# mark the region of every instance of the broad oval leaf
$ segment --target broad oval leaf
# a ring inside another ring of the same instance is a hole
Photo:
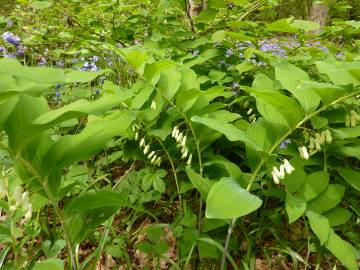
[[[303,184],[297,192],[298,197],[299,197],[305,200],[305,201],[309,201],[315,198],[320,195],[320,193],[324,191],[325,190],[327,186],[329,181],[329,177],[328,173],[320,171],[319,171],[306,176],[306,180],[304,184]]]
[[[244,189],[232,178],[222,178],[221,180],[213,185],[208,195],[207,201],[206,214],[206,218],[230,219],[239,217],[244,216],[254,211],[260,207],[263,201],[258,197],[250,193],[245,189]]]
[[[343,185],[337,184],[330,184],[332,185],[328,185],[327,189],[316,198],[308,203],[308,210],[311,210],[318,213],[323,213],[333,208],[339,204],[345,192],[345,188]]]
[[[289,193],[286,194],[285,203],[286,211],[289,218],[289,223],[293,223],[295,221],[305,213],[306,209],[306,201],[304,201],[304,200],[294,196]]]
[[[220,121],[207,117],[194,116],[190,119],[194,122],[197,122],[205,125],[210,128],[215,130],[223,134],[227,137],[228,140],[233,141],[241,141],[250,145],[256,149],[261,150],[257,144],[242,130],[231,124]]]
[[[360,172],[352,170],[353,169],[339,168],[338,167],[338,171],[341,177],[347,181],[350,185],[359,191],[360,191]]]
[[[330,232],[330,228],[328,220],[323,216],[312,211],[307,211],[306,214],[309,220],[312,231],[313,231],[320,241],[321,246],[322,245],[328,240]]]
[[[351,215],[352,215],[350,211],[344,208],[338,207],[336,207],[325,213],[324,214],[324,215],[328,220],[331,227],[333,227],[341,225],[345,223],[350,219]]]

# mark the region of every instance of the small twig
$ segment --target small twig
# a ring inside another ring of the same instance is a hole
[[[130,167],[121,177],[115,184],[112,189],[112,190],[116,190],[115,189],[120,183],[132,170],[135,166],[136,162],[133,162]]]

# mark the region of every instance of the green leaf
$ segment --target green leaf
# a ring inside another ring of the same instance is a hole
[[[279,89],[279,83],[276,81],[271,79],[267,76],[264,74],[258,74],[260,75],[256,75],[254,81],[253,79],[252,88],[258,91],[263,91],[267,92],[276,91]]]
[[[194,116],[190,119],[194,122],[200,123],[223,134],[227,137],[228,140],[233,141],[241,141],[250,145],[255,148],[255,149],[260,150],[257,144],[255,144],[253,140],[242,130],[238,128],[231,124],[220,121],[207,117]]]
[[[355,253],[356,249],[350,244],[347,242],[343,240],[331,229],[330,228],[330,233],[328,241],[325,245],[327,249],[333,253],[347,269],[352,270],[358,270],[358,262]]]
[[[293,18],[288,18],[284,19],[281,19],[266,25],[266,26],[269,31],[276,32],[294,33],[298,33],[298,27],[293,26],[292,23]]]
[[[47,258],[56,257],[60,254],[61,250],[66,246],[66,241],[61,239],[57,240],[53,243],[49,240],[42,242],[41,247],[45,254]]]
[[[351,270],[357,270],[358,268],[357,259],[355,253],[356,249],[347,242],[343,240],[330,228],[328,220],[323,216],[311,211],[307,211],[306,214],[310,222],[311,228],[320,241],[320,244],[323,245],[338,258],[345,267]]]
[[[66,83],[70,83],[75,82],[84,83],[92,81],[98,77],[103,75],[107,73],[112,73],[112,70],[110,69],[106,69],[96,72],[85,71],[69,70],[71,71],[65,70],[66,78],[65,84]]]
[[[42,170],[43,175],[48,175],[55,170],[58,170],[77,161],[83,160],[87,159],[101,150],[104,145],[112,138],[123,134],[131,124],[132,120],[132,116],[127,113],[120,112],[113,115],[114,119],[105,118],[101,118],[90,123],[84,128],[82,132],[76,135],[66,135],[59,140],[48,150],[43,159]]]
[[[159,178],[156,178],[154,179],[152,185],[153,183],[154,190],[159,191],[157,192],[164,193],[165,191],[165,184],[163,180]]]
[[[280,81],[283,87],[292,93],[299,102],[306,113],[310,113],[316,110],[319,105],[321,100],[318,94],[314,91],[312,89],[303,87],[303,81],[310,81],[309,75],[301,69],[287,62],[282,62],[275,66],[276,79]]]
[[[356,138],[360,137],[360,126],[355,126],[357,127],[347,127],[343,128],[331,129],[335,136],[341,139],[349,139]]]
[[[52,3],[51,2],[43,1],[34,1],[30,4],[30,8],[31,7],[37,10],[41,10],[51,7]]]
[[[331,227],[333,227],[341,225],[347,222],[351,217],[351,215],[352,215],[350,211],[344,208],[338,207],[336,207],[323,214],[328,220]]]
[[[353,187],[359,191],[360,191],[360,172],[351,169],[343,168],[337,168],[337,170],[342,178],[347,182]]]
[[[187,174],[191,182],[194,186],[200,193],[203,199],[206,201],[208,194],[213,184],[213,181],[208,180],[210,179],[203,178],[192,169],[191,166],[187,166],[186,169]]]
[[[287,214],[289,218],[289,223],[293,223],[295,221],[305,213],[306,207],[306,201],[304,201],[304,200],[294,196],[289,193],[286,194],[285,202],[285,206]]]
[[[217,248],[212,245],[208,243],[203,241],[199,241],[198,246],[199,256],[201,259],[206,258],[211,258],[218,259],[218,257],[219,257]]]
[[[49,259],[43,262],[36,262],[32,270],[50,270],[48,269],[55,270],[63,270],[64,268],[64,264],[62,260],[58,259]]]
[[[320,194],[317,198],[308,202],[308,206],[307,209],[321,214],[333,208],[339,204],[345,192],[345,188],[343,185],[337,184],[331,184],[329,185],[328,185],[326,190]]]
[[[124,49],[119,49],[118,51],[133,68],[141,75],[143,75],[145,67],[146,64],[150,57],[149,56],[146,52],[139,50],[141,49],[127,48],[122,48]]]
[[[217,56],[221,55],[221,50],[217,49],[207,49],[203,51],[193,59],[189,61],[184,63],[184,67],[186,68],[190,68],[196,65],[202,64]]]
[[[285,129],[294,128],[303,117],[304,112],[297,102],[294,99],[284,95],[277,92],[267,92],[251,91],[256,97],[257,109],[267,122],[271,123],[278,131],[281,135]]]
[[[109,72],[109,70],[105,70],[98,72],[86,72],[71,70],[66,70],[66,74],[62,69],[49,68],[43,67],[28,67],[21,65],[16,59],[4,58],[0,60],[0,73],[10,74],[19,78],[22,78],[32,82],[35,82],[41,84],[53,85],[59,83],[65,83],[78,82],[83,83],[88,82],[93,80],[97,77]]]
[[[316,93],[321,99],[323,103],[323,105],[328,105],[342,97],[347,94],[347,90],[345,88],[328,83],[321,83],[313,81],[303,81],[301,85],[299,87],[303,88],[305,92],[306,91],[312,91]]]
[[[154,225],[146,227],[146,233],[147,237],[150,242],[154,243],[160,240],[161,237],[163,236],[164,232],[162,228],[159,226]]]
[[[76,101],[58,109],[47,112],[41,115],[34,120],[30,125],[26,127],[27,133],[20,133],[16,134],[16,139],[20,142],[16,149],[20,150],[36,136],[42,132],[62,122],[79,117],[90,114],[96,114],[105,112],[110,109],[120,104],[124,100],[131,96],[131,94],[127,92],[127,93],[116,94],[116,95],[111,94],[107,94],[97,100],[92,102],[85,100],[80,100]]]
[[[321,26],[317,23],[312,21],[300,20],[295,20],[290,24],[293,26],[297,28],[305,31],[306,32],[318,30],[320,27]]]
[[[254,211],[260,207],[263,201],[258,197],[249,193],[249,192],[241,187],[234,179],[230,178],[222,178],[221,180],[213,185],[208,195],[206,207],[206,218],[230,219],[240,217],[248,214]]]
[[[111,191],[105,190],[101,190],[94,193],[88,193],[81,195],[73,200],[65,207],[65,211],[74,211],[81,212],[93,209],[105,207],[114,206],[119,207],[127,205],[127,198],[124,192]]]
[[[290,174],[286,174],[285,178],[282,181],[286,188],[288,193],[293,193],[299,190],[299,188],[303,185],[306,180],[306,174],[303,170],[301,166],[296,166],[298,165],[294,163],[294,159],[292,159],[292,164],[295,169],[295,171],[294,172]]]
[[[356,62],[350,62],[344,63],[331,61],[325,62],[327,61],[320,61],[316,62],[317,69],[318,69],[320,73],[322,73],[326,74],[333,83],[337,85],[347,85],[352,84],[355,86],[359,85],[360,81],[360,77],[356,76],[357,75],[353,73],[355,72],[350,72],[351,69],[355,69],[359,70],[360,68],[360,63]]]
[[[314,212],[310,211],[306,211],[306,214],[309,220],[312,231],[313,231],[320,241],[321,246],[322,245],[329,239],[330,229],[329,223],[327,219],[323,216]]]
[[[297,196],[303,199],[308,202],[309,201],[315,198],[321,194],[326,188],[328,184],[329,179],[329,175],[325,172],[320,171],[307,175],[305,183],[303,184],[297,192]]]

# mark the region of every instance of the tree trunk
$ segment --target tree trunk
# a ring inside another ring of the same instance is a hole
[[[324,28],[326,25],[328,21],[329,13],[329,7],[325,4],[320,3],[316,3],[314,2],[311,7],[310,14],[310,20],[315,22],[319,24],[320,26],[320,30]]]

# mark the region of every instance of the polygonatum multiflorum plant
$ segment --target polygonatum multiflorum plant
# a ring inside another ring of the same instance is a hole
[[[346,222],[351,214],[342,204],[344,195],[352,189],[359,189],[356,178],[360,172],[339,164],[340,160],[351,157],[359,158],[358,99],[360,94],[358,70],[360,66],[357,62],[341,63],[318,61],[314,66],[322,80],[312,77],[305,71],[283,59],[271,63],[274,70],[273,75],[258,73],[251,87],[243,87],[243,95],[248,97],[256,116],[256,121],[247,122],[245,114],[230,112],[221,101],[231,96],[231,89],[225,86],[215,85],[206,89],[202,88],[203,82],[192,68],[192,61],[177,62],[170,59],[155,60],[148,51],[138,48],[116,49],[116,52],[137,72],[138,78],[129,89],[122,89],[107,81],[103,86],[103,95],[95,101],[80,100],[50,111],[44,96],[45,90],[57,84],[84,83],[92,80],[108,71],[87,73],[80,71],[26,67],[12,59],[1,59],[1,127],[7,136],[0,145],[11,157],[17,177],[26,191],[22,193],[20,185],[8,194],[5,174],[1,187],[2,197],[10,206],[4,208],[10,221],[16,208],[22,205],[26,223],[31,217],[31,199],[40,196],[43,200],[37,211],[46,205],[51,205],[54,215],[60,222],[68,247],[70,263],[74,269],[79,267],[75,247],[84,240],[90,232],[110,217],[121,207],[132,207],[126,198],[127,191],[123,189],[90,191],[69,197],[72,185],[63,180],[62,173],[64,169],[99,152],[113,138],[120,138],[129,158],[142,161],[155,169],[160,166],[170,165],[171,174],[177,188],[180,216],[179,222],[187,216],[186,202],[182,201],[181,184],[186,183],[185,174],[190,181],[187,185],[200,193],[200,209],[204,206],[204,216],[200,211],[196,230],[199,236],[193,243],[205,240],[204,226],[214,219],[219,221],[213,229],[228,225],[229,229],[224,243],[222,265],[224,269],[227,257],[233,267],[238,268],[228,252],[233,230],[243,221],[242,217],[254,214],[265,201],[262,191],[271,187],[278,191],[290,224],[305,216],[311,228],[321,244],[331,252],[349,269],[357,269],[355,248],[336,234],[334,227]],[[56,127],[61,123],[84,116],[88,117],[86,124],[77,133],[56,136]],[[216,154],[213,147],[218,142],[242,153],[243,169],[235,165],[221,149]],[[161,179],[152,185],[164,192],[164,183]],[[191,246],[185,244],[181,253],[191,253]],[[68,198],[65,207],[61,207],[64,198]],[[211,174],[215,167],[219,173]],[[236,101],[240,106],[244,100]]]

